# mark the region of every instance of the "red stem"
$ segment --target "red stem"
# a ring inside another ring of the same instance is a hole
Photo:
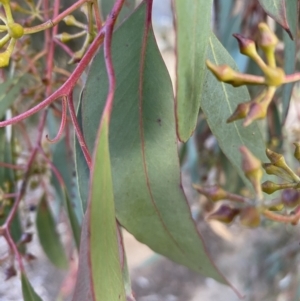
[[[85,158],[89,169],[91,168],[91,157],[87,146],[83,135],[82,133],[76,117],[76,113],[74,107],[73,98],[73,94],[71,91],[68,97],[68,105],[71,118],[75,131],[76,135],[80,145]]]
[[[63,133],[63,129],[64,130],[67,118],[67,100],[65,96],[62,100],[62,113],[61,122],[57,135],[52,139],[49,138],[47,134],[46,137],[46,139],[51,143],[55,143],[59,141]]]

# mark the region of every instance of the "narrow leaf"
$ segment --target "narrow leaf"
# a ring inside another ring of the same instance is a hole
[[[25,301],[42,301],[42,300],[37,294],[34,290],[29,281],[27,277],[23,271],[21,274],[22,291],[24,300]]]
[[[259,0],[260,3],[265,12],[281,25],[285,29],[289,35],[291,39],[297,38],[297,31],[295,30],[295,26],[297,23],[297,17],[295,17],[295,12],[297,13],[299,7],[298,0]]]
[[[110,160],[108,136],[109,118],[106,113],[102,120],[98,134],[91,174],[91,182],[88,208],[84,222],[84,228],[82,233],[82,237],[80,255],[80,262],[77,283],[73,300],[75,301],[90,300],[109,301],[126,300],[120,261],[115,214],[113,191]],[[84,284],[80,284],[80,279],[82,279],[82,275],[91,280],[91,284],[85,279]]]
[[[63,269],[68,269],[68,260],[63,246],[60,240],[60,238],[56,230],[56,225],[49,207],[45,195],[44,195],[41,200],[37,210],[36,223],[39,240],[42,247],[45,253],[51,262],[57,267]]]
[[[170,78],[157,46],[151,25],[151,11],[145,7],[147,2],[143,2],[140,6],[121,26],[114,34],[112,49],[117,84],[112,115],[109,140],[115,202],[118,221],[141,242],[146,244],[155,251],[198,272],[222,282],[226,282],[212,263],[206,252],[205,246],[194,224],[181,184],[177,148],[176,130],[174,108],[174,100]],[[108,83],[103,56],[103,49],[100,49],[91,65],[82,99],[82,121],[84,136],[91,151],[94,147],[99,118],[102,114],[106,99]]]
[[[203,87],[202,87],[205,71],[205,56],[208,43],[208,39],[210,34],[210,28],[212,4],[212,0],[195,0],[189,1],[175,0],[176,24],[176,28],[177,40],[176,45],[177,61],[176,98],[175,102],[176,106],[177,134],[179,139],[184,142],[191,136],[196,126],[200,104],[200,97]]]
[[[53,163],[61,175],[63,179],[65,186],[62,187],[56,178],[54,172],[52,175],[52,181],[53,185],[56,190],[57,196],[61,199],[65,209],[68,215],[70,224],[73,234],[74,239],[78,250],[79,250],[80,238],[80,224],[82,223],[84,211],[82,206],[82,202],[79,193],[79,189],[77,179],[74,175],[74,162],[72,153],[67,152],[68,147],[65,138],[59,142],[60,143],[55,144],[55,148],[53,154]]]
[[[257,157],[263,161],[267,161],[265,153],[265,142],[256,122],[247,127],[243,127],[242,122],[239,121],[228,124],[226,122],[227,118],[232,114],[238,104],[250,100],[249,93],[245,87],[240,87],[236,88],[218,81],[208,69],[205,78],[204,89],[202,95],[201,108],[206,116],[210,129],[217,139],[221,149],[236,169],[245,183],[249,184],[241,168],[241,156],[239,150],[240,145],[244,145]],[[227,64],[236,70],[236,65],[231,57],[214,35],[209,38],[208,59],[217,65]]]
[[[77,218],[79,224],[82,222],[84,212],[82,207],[82,203],[79,195],[78,184],[77,180],[74,174],[75,172],[74,165],[75,165],[73,153],[67,143],[66,139],[62,139],[55,145],[55,149],[53,153],[53,163],[56,167],[60,173],[62,177],[65,184],[67,193],[70,197],[70,201],[72,202],[72,210]]]

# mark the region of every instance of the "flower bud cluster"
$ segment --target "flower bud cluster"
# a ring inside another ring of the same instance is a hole
[[[228,192],[218,186],[203,187],[196,185],[193,186],[199,193],[204,195],[210,200],[215,203],[220,201],[223,203],[217,209],[208,216],[208,220],[217,220],[223,223],[228,224],[232,222],[238,215],[240,223],[244,226],[254,228],[260,225],[262,215],[272,220],[288,223],[293,225],[297,224],[300,217],[300,191],[296,190],[300,187],[300,179],[287,165],[282,155],[267,149],[266,154],[271,162],[262,164],[244,145],[240,149],[242,157],[242,170],[254,188],[255,194],[254,198],[248,198]],[[290,182],[282,184],[277,184],[270,181],[265,181],[261,186],[260,182],[263,174],[262,167],[265,169],[266,173],[278,176]],[[276,199],[268,203],[264,198],[262,192],[270,194],[281,189],[285,189],[280,199]],[[285,208],[292,208],[293,210],[288,217],[282,214],[274,213],[274,211],[280,211]],[[298,149],[297,151],[298,144],[294,143],[296,147],[295,156],[297,159]],[[221,201],[233,203],[229,205]]]
[[[72,40],[85,36],[85,40],[80,50],[76,51],[73,55],[73,56],[69,62],[70,63],[74,63],[80,61],[87,49],[90,44],[93,40],[96,34],[96,33],[92,24],[92,23],[88,20],[92,18],[91,13],[89,9],[89,4],[85,4],[87,5],[82,6],[82,11],[85,15],[89,24],[89,25],[84,24],[79,21],[72,15],[70,15],[66,16],[63,20],[67,26],[73,26],[78,28],[82,30],[74,34],[70,34],[66,32],[61,33],[57,35],[55,37],[63,43],[67,43]]]
[[[232,122],[240,119],[244,119],[243,125],[248,126],[254,121],[265,117],[269,106],[275,93],[277,88],[287,82],[291,82],[287,78],[282,68],[276,67],[275,50],[278,40],[276,36],[265,23],[259,23],[259,38],[257,43],[258,47],[262,50],[265,56],[266,63],[257,52],[255,43],[253,40],[246,38],[239,34],[232,35],[238,40],[240,52],[253,60],[263,72],[264,76],[257,76],[249,74],[244,74],[236,71],[226,65],[217,66],[209,61],[206,62],[208,69],[215,75],[218,80],[232,85],[236,87],[243,85],[254,85],[254,84],[266,86],[264,90],[256,97],[252,100],[239,104],[233,114],[228,118],[227,123]]]
[[[4,47],[9,41],[9,44],[4,52],[0,53],[0,68],[8,66],[9,62],[17,40],[21,38],[24,34],[24,30],[23,26],[15,22],[12,15],[10,3],[10,0],[0,0],[5,12],[5,16],[2,17],[2,21],[6,24],[0,26],[0,30],[4,32],[6,31],[7,33],[4,37],[0,39],[0,48]]]

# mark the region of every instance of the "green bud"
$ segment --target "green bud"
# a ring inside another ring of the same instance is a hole
[[[295,144],[294,142],[295,148],[294,156],[299,162],[300,160],[300,143],[296,142]]]
[[[282,186],[279,184],[277,184],[271,181],[264,181],[266,182],[262,183],[261,187],[263,192],[268,193],[266,194],[271,194],[278,190],[282,189]]]
[[[74,16],[73,15],[69,15],[67,16],[62,20],[64,21],[66,25],[70,26],[74,26],[76,24],[76,20]]]
[[[15,23],[10,23],[12,24],[8,24],[8,33],[12,38],[17,39],[21,38],[24,34],[24,30],[23,26],[19,25],[21,24]]]

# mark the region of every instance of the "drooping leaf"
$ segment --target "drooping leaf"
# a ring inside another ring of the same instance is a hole
[[[1,120],[4,116],[6,111],[13,103],[16,99],[21,93],[21,90],[25,83],[24,81],[24,77],[15,77],[17,78],[12,78],[5,81],[4,83],[0,84],[0,118]]]
[[[297,30],[295,30],[295,26],[298,21],[296,15],[299,8],[298,0],[259,0],[261,5],[267,14],[277,21],[288,33],[291,39],[297,38]]]
[[[84,221],[79,261],[79,267],[77,283],[74,295],[73,301],[91,300],[96,301],[114,301],[118,300],[122,301],[126,301],[126,297],[124,287],[120,261],[115,214],[115,210],[111,169],[109,149],[109,139],[108,135],[109,129],[109,118],[108,114],[104,114],[99,130],[95,151],[91,174],[91,182],[88,207]]]
[[[224,283],[224,279],[215,268],[206,252],[204,244],[194,224],[181,184],[177,148],[174,111],[174,100],[170,78],[156,44],[152,29],[149,23],[151,12],[146,9],[146,4],[144,1],[129,19],[128,18],[114,34],[112,49],[117,84],[110,128],[110,134],[109,138],[113,180],[114,196],[118,221],[141,242],[146,244],[155,251],[166,256],[175,261],[205,275]],[[94,142],[96,138],[96,132],[106,99],[108,83],[103,56],[103,48],[95,57],[91,65],[82,99],[82,122],[85,138],[90,150],[94,149]]]
[[[239,150],[240,145],[245,145],[253,154],[264,162],[267,162],[265,151],[265,143],[257,123],[254,123],[247,127],[243,127],[242,122],[239,121],[228,124],[226,122],[227,118],[232,114],[239,103],[250,100],[249,93],[245,87],[232,87],[231,85],[220,82],[207,69],[201,103],[201,107],[207,119],[210,129],[217,139],[221,149],[230,161],[246,184],[250,185],[241,168],[241,156]],[[236,65],[231,57],[216,37],[212,34],[209,40],[208,59],[217,65],[227,64],[236,70]]]
[[[185,143],[191,135],[196,126],[200,104],[200,96],[202,92],[202,84],[205,72],[205,56],[208,43],[208,38],[210,34],[212,2],[211,0],[195,0],[189,1],[175,0],[176,26],[177,41],[176,46],[177,61],[176,98],[175,102],[176,106],[177,132],[178,138]]]
[[[63,246],[60,239],[59,235],[56,230],[56,224],[54,220],[46,199],[46,195],[43,195],[38,207],[37,211],[36,222],[37,231],[40,243],[45,253],[51,262],[57,267],[63,269],[67,269],[68,265],[68,260]]]
[[[21,274],[22,292],[24,300],[25,301],[42,301],[41,297],[37,295],[37,294],[34,290],[27,277],[24,273],[21,273]]]

